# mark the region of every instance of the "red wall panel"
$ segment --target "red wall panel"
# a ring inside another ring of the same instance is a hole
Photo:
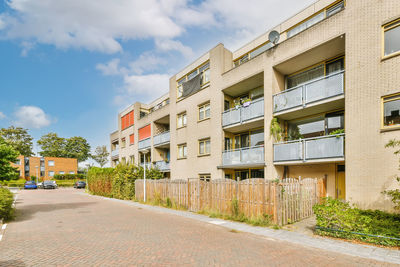
[[[150,124],[146,126],[142,128],[141,127],[138,131],[139,135],[139,140],[142,140],[147,138],[151,136],[151,126]]]
[[[122,130],[131,126],[134,124],[134,111],[132,111],[127,114],[121,117],[121,128]]]
[[[134,144],[134,134],[132,134],[129,136],[130,140],[130,144]]]

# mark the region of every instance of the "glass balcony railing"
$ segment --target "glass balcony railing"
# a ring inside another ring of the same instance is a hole
[[[145,139],[144,139],[138,142],[138,148],[141,149],[145,149],[150,147],[151,145],[151,139],[150,137]]]
[[[344,94],[344,71],[340,72],[323,77],[284,91],[277,94],[273,96],[274,113],[279,112],[293,108],[302,106],[319,101],[332,97]]]
[[[344,158],[344,146],[345,134],[339,134],[337,135],[330,135],[312,138],[303,139],[285,142],[274,144],[274,162],[295,161],[303,161],[323,159],[336,158]]]
[[[155,146],[167,143],[171,142],[170,141],[170,132],[168,131],[166,131],[153,137],[153,141],[154,145]]]
[[[119,149],[116,149],[111,151],[111,156],[114,157],[118,156],[119,154]]]
[[[222,115],[222,125],[223,127],[239,123],[244,123],[247,121],[260,117],[264,116],[264,98],[261,98],[250,102],[248,102],[237,108],[233,108],[223,112]]]
[[[166,171],[170,170],[170,166],[169,162],[163,161],[157,161],[156,163],[155,161],[154,167],[160,170],[161,171]]]
[[[225,165],[232,165],[253,164],[259,164],[264,163],[264,146],[253,146],[255,147],[250,147],[237,149],[229,151],[223,151],[222,156],[223,160],[222,164]]]

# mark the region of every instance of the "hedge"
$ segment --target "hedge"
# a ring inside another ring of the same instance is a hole
[[[88,170],[88,188],[92,194],[121,199],[126,199],[133,200],[135,197],[135,179],[143,179],[144,173],[144,168],[133,165],[128,165],[120,164],[115,168],[103,168],[93,167]],[[159,179],[163,178],[163,174],[156,169],[153,168],[146,171],[146,177],[149,179]]]
[[[400,214],[394,214],[377,210],[363,210],[352,206],[347,202],[330,198],[326,198],[322,203],[313,207],[314,212],[316,216],[317,222],[316,233],[320,235],[330,236],[348,239],[359,240],[365,242],[388,246],[400,246]]]
[[[13,187],[24,187],[24,185],[26,181],[25,179],[21,179],[17,180],[3,181],[2,182],[1,184],[4,186]]]
[[[55,174],[53,178],[56,180],[73,180],[82,179],[80,180],[86,179],[86,176],[83,174]]]
[[[13,194],[7,189],[3,187],[0,187],[0,219],[4,220],[8,220],[12,218],[13,212],[13,206],[12,208],[13,200]]]

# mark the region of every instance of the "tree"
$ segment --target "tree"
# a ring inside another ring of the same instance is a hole
[[[109,151],[108,153],[107,148],[107,147],[103,145],[104,146],[97,146],[94,153],[91,157],[102,167],[108,162]]]
[[[18,177],[18,172],[17,168],[12,167],[10,163],[12,162],[16,162],[19,154],[17,151],[2,138],[0,136],[0,179],[1,181],[6,180],[17,179]]]
[[[60,137],[55,133],[49,133],[47,134],[42,136],[37,142],[37,143],[40,147],[42,151],[38,153],[44,157],[66,157],[65,149],[65,145],[66,141],[64,138]]]
[[[87,160],[90,156],[90,150],[91,148],[87,140],[82,137],[73,137],[66,139],[65,148],[66,157],[71,158],[77,158],[79,162],[81,162]]]
[[[28,157],[33,155],[33,150],[32,152],[33,144],[32,139],[33,141],[33,139],[26,129],[19,127],[10,126],[9,128],[4,128],[0,129],[0,136],[10,145],[21,155]]]
[[[391,190],[387,190],[383,192],[385,194],[389,196],[392,200],[395,209],[400,210],[400,190],[398,189],[395,189]],[[400,142],[399,140],[391,139],[385,146],[386,148],[391,147],[391,148],[395,148],[398,150],[394,151],[395,156],[400,154],[400,149],[398,149],[400,146]],[[400,177],[396,177],[396,179],[399,183],[400,186]]]
[[[90,146],[87,141],[87,140],[82,137],[75,137],[67,138],[60,137],[55,133],[48,133],[40,138],[37,142],[41,149],[40,155],[46,157],[57,157],[76,158],[79,162],[84,161],[89,158],[90,154]]]

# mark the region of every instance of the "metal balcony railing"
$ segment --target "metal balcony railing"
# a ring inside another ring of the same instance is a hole
[[[308,104],[323,100],[332,97],[344,94],[344,71],[340,72],[323,77],[314,80],[290,89],[284,91],[274,95],[273,98],[273,103],[274,113],[286,110],[293,108],[302,106],[304,107]]]
[[[151,138],[149,137],[147,138],[142,140],[138,142],[138,148],[141,149],[145,149],[150,147],[151,145]]]
[[[154,167],[160,170],[161,171],[166,171],[170,170],[170,166],[169,162],[163,161],[157,161],[156,163],[155,161]]]
[[[279,143],[273,144],[274,158],[274,162],[295,161],[302,161],[323,159],[336,158],[344,158],[344,146],[345,134],[339,134],[337,135],[330,135],[312,138],[303,139]]]
[[[153,142],[155,147],[156,146],[162,144],[169,143],[170,141],[170,132],[168,131],[166,131],[153,137]]]
[[[111,157],[117,157],[119,154],[119,149],[114,149],[116,150],[112,150],[111,153]]]
[[[255,146],[253,147],[249,147],[237,149],[229,151],[223,151],[222,156],[223,160],[222,165],[231,165],[252,164],[257,164],[264,163],[264,146]]]
[[[263,117],[264,115],[264,98],[260,98],[251,102],[246,103],[240,107],[227,110],[222,113],[222,125],[223,127],[228,126],[233,124],[242,123],[259,117]]]

